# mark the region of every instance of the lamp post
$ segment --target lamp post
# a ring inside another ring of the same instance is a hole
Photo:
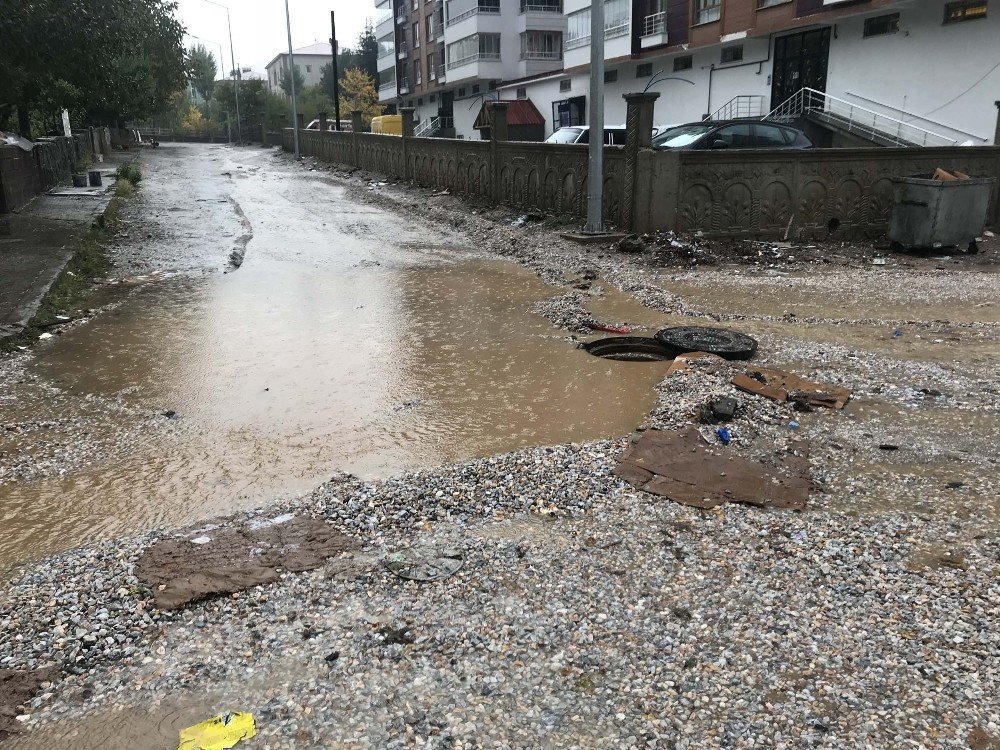
[[[603,193],[604,108],[604,0],[591,0],[590,77],[589,130],[588,191],[587,217],[584,234],[603,234],[603,219],[602,215]]]
[[[289,73],[293,120],[293,136],[295,155],[296,160],[301,159],[298,126],[297,95],[295,84],[295,66],[291,32],[290,19],[289,0],[285,0],[289,59]]]
[[[242,143],[241,128],[239,105],[239,86],[240,74],[239,70],[236,66],[231,26],[230,12],[228,6],[222,4],[213,0],[202,0],[205,2],[224,9],[227,14],[227,22],[230,44],[232,69],[234,77],[235,99],[237,126],[237,143]]]

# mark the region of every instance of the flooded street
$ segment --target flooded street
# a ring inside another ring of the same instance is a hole
[[[94,300],[112,309],[38,346],[24,391],[0,401],[0,423],[51,419],[40,444],[35,430],[9,431],[0,441],[0,452],[17,460],[38,454],[73,454],[78,460],[22,477],[0,475],[0,567],[91,541],[223,514],[307,491],[339,470],[372,477],[525,447],[627,434],[651,408],[663,365],[605,362],[575,348],[531,306],[555,292],[530,272],[511,263],[474,257],[447,233],[427,229],[384,209],[356,202],[317,173],[275,162],[271,152],[170,144],[145,154],[142,213],[155,227],[132,227],[124,252],[136,270],[161,272],[152,280],[105,286]],[[226,272],[231,252],[246,248],[242,267]],[[94,414],[111,403],[120,417],[112,423]]]

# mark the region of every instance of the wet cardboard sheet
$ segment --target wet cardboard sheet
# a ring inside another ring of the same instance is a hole
[[[800,510],[805,508],[811,486],[808,461],[804,455],[788,455],[771,467],[732,455],[730,450],[711,448],[704,443],[696,429],[690,428],[678,431],[650,430],[637,433],[619,461],[614,473],[639,489],[688,505],[701,508],[712,508],[727,502],[743,503],[757,506]]]
[[[851,391],[846,388],[809,380],[782,370],[760,367],[747,368],[746,374],[736,374],[730,382],[740,390],[781,402],[789,400],[803,400],[812,406],[843,409],[851,397]]]
[[[297,572],[317,568],[328,558],[355,547],[353,542],[324,521],[315,519],[280,517],[267,524],[243,524],[219,528],[205,527],[179,538],[161,540],[143,552],[136,566],[138,577],[151,588],[157,608],[168,610],[178,608],[200,600],[276,581],[282,571]]]

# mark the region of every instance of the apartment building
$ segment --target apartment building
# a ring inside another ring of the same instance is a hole
[[[419,134],[479,137],[472,126],[486,98],[496,98],[496,88],[501,82],[552,73],[563,69],[563,38],[567,24],[561,0],[386,0],[376,5],[376,34],[379,45],[379,100],[390,105],[415,107]]]
[[[645,90],[658,91],[654,122],[661,126],[704,119],[767,114],[807,88],[824,93],[824,106],[884,128],[896,128],[918,143],[923,136],[929,145],[993,143],[1000,83],[1000,6],[997,0],[605,0],[605,122],[623,124],[626,110],[621,94]],[[590,0],[565,0],[564,66],[558,73],[505,81],[496,87],[502,99],[529,99],[545,116],[548,133],[563,125],[586,124],[589,84]]]
[[[329,42],[321,42],[293,50],[295,64],[301,75],[305,86],[312,86],[319,85],[322,75],[321,71],[324,66],[332,63],[332,48]],[[280,53],[265,67],[268,89],[277,93],[283,94],[280,84],[282,74],[289,70],[289,55],[285,53]]]

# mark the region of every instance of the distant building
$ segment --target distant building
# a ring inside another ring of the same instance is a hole
[[[308,46],[293,50],[295,64],[301,75],[305,86],[314,86],[320,83],[322,67],[332,63],[333,58],[331,44],[324,42],[320,42]],[[281,87],[281,77],[289,68],[289,57],[287,53],[279,53],[266,67],[266,79],[269,90],[283,94]]]

